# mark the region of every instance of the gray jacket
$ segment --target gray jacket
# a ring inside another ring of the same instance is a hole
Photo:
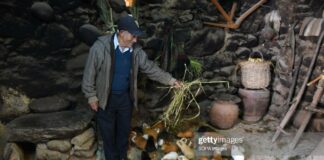
[[[107,102],[111,90],[113,63],[114,65],[114,48],[112,39],[113,35],[106,35],[98,38],[98,39],[93,45],[90,50],[83,75],[82,90],[87,98],[89,103],[99,101],[99,107],[105,109]],[[132,56],[132,67],[130,75],[130,85],[131,97],[133,101],[135,107],[137,108],[137,83],[138,71],[145,73],[150,79],[154,80],[166,85],[172,85],[176,80],[169,73],[165,72],[158,67],[153,61],[149,60],[145,52],[138,46],[134,46]]]

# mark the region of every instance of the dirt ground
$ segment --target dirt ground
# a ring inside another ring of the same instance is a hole
[[[292,135],[287,135],[281,134],[277,140],[273,144],[271,141],[277,126],[280,122],[278,120],[268,116],[265,116],[263,120],[257,123],[251,124],[246,123],[242,121],[237,124],[232,128],[228,130],[218,130],[222,133],[228,137],[243,138],[243,143],[239,145],[244,149],[244,155],[246,160],[298,160],[298,159],[302,160],[306,158],[315,148],[324,136],[324,132],[304,132],[299,142],[294,150],[290,150],[289,146],[296,133],[296,129],[292,128],[284,128]]]
[[[276,141],[272,144],[271,140],[276,130],[276,128],[280,122],[280,120],[267,115],[262,120],[255,123],[248,123],[240,119],[238,123],[234,125],[234,127],[230,129],[222,130],[214,128],[212,130],[223,135],[228,138],[242,138],[243,142],[236,145],[243,149],[244,159],[247,160],[305,160],[308,155],[310,155],[319,143],[324,137],[324,132],[304,132],[295,149],[291,150],[289,146],[293,139],[298,129],[294,128],[289,123],[285,129],[286,132],[290,133],[290,135],[281,134]],[[204,125],[208,121],[208,117],[203,117],[199,123]],[[197,128],[200,126],[196,126],[193,128]],[[196,134],[198,129],[195,129]],[[324,157],[324,152],[321,153]],[[208,126],[212,127],[211,125]]]

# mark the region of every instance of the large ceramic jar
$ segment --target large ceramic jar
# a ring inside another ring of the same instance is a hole
[[[239,114],[239,109],[238,105],[231,101],[226,101],[218,100],[220,101],[215,101],[212,105],[211,110],[210,108],[209,115],[210,121],[212,125],[221,129],[228,129],[234,126],[237,121]]]
[[[263,89],[257,90],[252,90],[240,88],[238,93],[242,99],[243,103],[243,120],[247,122],[256,122],[262,119],[262,117],[266,114],[270,99],[270,91],[268,90]]]

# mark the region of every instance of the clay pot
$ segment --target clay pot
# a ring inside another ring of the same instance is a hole
[[[209,113],[209,116],[211,124],[221,129],[228,129],[232,127],[233,127],[237,120],[238,119],[239,111],[238,105],[231,101],[223,101],[219,100],[221,101],[215,101],[213,104]]]
[[[243,120],[247,121],[248,122],[255,122],[259,121],[263,117],[266,112],[269,105],[270,97],[270,92],[271,91],[262,89],[258,90],[251,90],[239,88],[239,94],[242,99],[243,103],[243,108],[244,106],[243,113]]]

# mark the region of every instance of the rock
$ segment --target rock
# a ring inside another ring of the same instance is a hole
[[[47,45],[47,49],[50,51],[56,51],[53,53],[60,53],[57,51],[63,48],[70,48],[74,45],[75,39],[74,34],[65,26],[61,24],[53,23],[52,23],[47,26],[43,33],[39,33],[42,34],[44,34],[41,41],[45,42]]]
[[[49,0],[48,3],[53,7],[56,12],[63,12],[74,9],[78,7],[79,7],[80,3],[80,0]]]
[[[95,137],[91,137],[91,138],[86,141],[86,142],[79,146],[80,145],[75,145],[73,149],[76,150],[81,150],[82,151],[86,150],[90,150],[94,145],[96,141],[95,142]]]
[[[204,28],[204,29],[197,31],[192,31],[192,37],[189,42],[188,41],[185,45],[185,52],[189,55],[200,57],[209,55],[213,54],[217,51],[222,47],[224,43],[225,33],[223,29],[216,29],[212,28],[208,29],[209,28]]]
[[[0,47],[0,58],[2,59],[8,56],[9,51],[8,50],[5,46],[1,44]]]
[[[234,62],[233,61],[234,53],[232,52],[221,52],[215,55],[215,59],[208,59],[206,60],[211,62],[208,62],[213,64],[213,67],[219,68],[227,66],[233,65]]]
[[[149,15],[147,15],[151,17],[149,18],[152,18],[153,22],[159,22],[168,21],[170,22],[173,18],[173,16],[174,18],[176,13],[175,11],[162,8],[157,8],[159,9],[153,9]]]
[[[235,40],[230,39],[232,40],[227,40],[225,46],[225,50],[228,51],[236,51],[237,50],[239,46],[239,42],[238,41],[234,39]]]
[[[289,75],[286,76],[282,75],[279,79],[280,83],[285,87],[289,88],[291,84],[291,81],[289,79],[291,78],[287,76]],[[298,74],[303,75],[301,73]]]
[[[86,61],[88,57],[88,53],[80,55],[79,55],[71,59],[66,62],[66,69],[70,71],[76,70],[78,69],[83,70],[84,67],[86,63]]]
[[[37,24],[34,24],[27,20],[26,18],[13,15],[14,14],[4,13],[1,17],[0,22],[1,26],[0,27],[0,36],[3,37],[20,38],[24,38],[24,39],[32,35],[33,35],[34,32],[36,28]]]
[[[92,118],[94,114],[88,109],[79,109],[75,110],[58,112],[48,113],[35,113],[23,116],[20,117],[8,123],[7,126],[10,132],[9,141],[21,142],[24,141],[34,143],[42,142],[47,141],[53,139],[59,139],[70,138],[75,135],[79,133],[89,126]]]
[[[263,21],[265,13],[262,13],[262,8],[260,9],[258,9],[249,16],[242,22],[238,31],[242,33],[254,33],[259,30],[260,30],[260,26],[264,24],[264,21]],[[245,4],[244,7],[240,7],[241,9],[241,13],[238,13],[238,15],[242,15],[247,9],[251,7],[252,4]],[[248,3],[250,2],[245,2]]]
[[[272,101],[271,99],[272,104],[275,104],[280,106],[281,105],[285,103],[286,102],[286,98],[281,95],[278,93],[274,92],[272,95]]]
[[[247,41],[245,45],[245,46],[249,48],[258,46],[258,38],[255,36],[251,34],[248,34],[247,37]]]
[[[239,46],[246,47],[248,46],[246,46],[247,42],[247,36],[245,34],[241,33],[234,33],[230,35],[229,34],[228,40],[235,40],[237,41]]]
[[[57,96],[50,96],[52,97],[47,97],[41,98],[34,100],[30,103],[29,108],[34,112],[46,113],[51,112],[61,111],[69,107],[70,106],[70,102],[64,99]]]
[[[156,51],[162,50],[163,44],[163,40],[159,38],[152,38],[148,40],[145,46],[145,48],[152,49]]]
[[[89,53],[90,48],[84,43],[80,43],[80,44],[76,46],[72,49],[71,54],[72,56],[76,56]]]
[[[1,147],[0,152],[0,158],[1,160],[1,156],[4,155],[3,151],[4,153],[3,147],[4,149],[7,143],[8,135],[8,134],[7,130],[5,126],[6,125],[3,125],[0,121],[0,149]]]
[[[180,43],[185,42],[190,40],[191,36],[190,34],[191,28],[190,29],[186,28],[184,29],[177,29],[175,32],[174,30],[173,39],[175,43]]]
[[[192,30],[202,30],[204,29],[204,25],[202,21],[201,20],[193,19],[193,20],[186,23],[183,23],[181,28],[190,28]],[[191,35],[192,34],[191,32],[187,33]]]
[[[37,144],[36,149],[36,159],[41,159],[41,160],[45,159],[48,160],[46,159],[55,160],[62,160],[69,159],[69,155],[65,153],[62,153],[57,151],[49,150],[46,145],[47,144]]]
[[[212,94],[214,92],[214,88],[210,85],[203,85],[203,89],[206,95]]]
[[[239,96],[225,93],[220,93],[222,94],[216,94],[214,98],[215,101],[230,101],[236,104],[239,104],[242,100]]]
[[[54,11],[50,5],[46,2],[34,2],[34,3],[31,7],[31,13],[35,16],[41,20],[45,21],[47,22],[52,20],[54,16]]]
[[[273,90],[277,92],[284,97],[288,97],[289,92],[289,88],[287,87],[286,87],[280,83],[275,83],[275,86],[274,84]]]
[[[86,142],[90,140],[95,136],[94,129],[92,128],[90,128],[88,129],[79,135],[76,136],[71,139],[71,143],[74,145],[78,146],[82,146],[83,144],[88,143]]]
[[[212,71],[207,71],[203,72],[202,76],[207,79],[209,79],[213,78],[214,74]]]
[[[207,99],[205,100],[204,100],[198,103],[201,108],[210,108],[212,101],[211,101]]]
[[[191,9],[194,7],[195,7],[196,1],[188,0],[177,0],[175,4],[175,8],[182,10]]]
[[[126,5],[124,0],[112,0],[108,3],[110,3],[112,8],[115,12],[120,13],[125,10],[126,10]]]
[[[94,156],[98,146],[97,142],[95,145],[94,144],[90,150],[77,150],[72,154],[78,157],[82,157],[89,158]]]
[[[307,17],[314,17],[314,12],[312,11],[308,11],[310,12],[296,13],[295,13],[294,17],[296,17],[296,20],[301,21],[305,19]]]
[[[0,102],[0,121],[1,119],[3,120],[10,119],[29,113],[30,110],[29,110],[28,106],[30,102],[30,99],[25,95],[16,90],[15,89],[2,87],[0,85],[0,97],[1,95]]]
[[[179,21],[182,23],[185,23],[193,20],[193,16],[194,15],[190,14],[190,12],[185,12],[184,14],[179,17]]]
[[[39,63],[34,57],[30,56],[27,56],[19,55],[17,56],[12,56],[8,58],[7,57],[7,62],[11,65],[24,65],[26,67],[39,67]]]
[[[71,150],[72,146],[70,142],[70,140],[52,140],[46,143],[48,149],[51,150],[62,152],[67,152]]]
[[[297,12],[302,13],[310,11],[310,6],[305,4],[298,4],[295,9],[295,12],[297,13],[299,13]]]
[[[4,149],[4,154],[3,156],[5,160],[23,160],[24,158],[24,153],[21,147],[20,147],[15,143],[7,143],[6,147]]]
[[[263,29],[262,28],[260,35],[261,33],[260,37],[262,41],[267,41],[265,42],[269,41],[272,41],[276,35],[276,31],[272,28],[271,29],[270,25],[265,25]]]
[[[102,35],[102,33],[96,26],[89,24],[86,24],[82,25],[79,29],[79,34],[80,40],[87,44],[88,46],[92,46],[92,44],[96,41],[98,37]]]
[[[219,72],[219,75],[224,76],[230,76],[232,72],[233,72],[236,67],[235,65],[230,65],[232,66],[226,66],[221,68]]]
[[[146,90],[145,95],[149,95],[150,96],[145,96],[145,107],[149,109],[154,109],[158,108],[163,107],[165,106],[165,102],[159,102],[161,101],[160,98],[161,97],[165,96],[165,93],[161,92],[161,90],[154,89],[154,90],[147,91]],[[167,99],[171,97],[168,95],[164,98]]]
[[[142,0],[138,2],[142,5],[149,4],[160,4],[164,2],[166,0]]]
[[[211,15],[215,17],[217,16],[214,16],[220,13],[216,10],[218,9],[215,9],[215,5],[211,5],[210,1],[208,0],[199,0],[201,1],[196,1],[197,5],[197,8],[205,8],[202,11],[207,15]],[[201,15],[203,15],[202,13]],[[215,20],[214,22],[216,22]]]
[[[98,159],[95,154],[93,157],[88,157],[90,158],[83,157],[71,156],[70,155],[69,160],[94,160]],[[100,158],[99,157],[99,159],[100,159]]]
[[[235,52],[236,55],[241,58],[245,58],[249,56],[251,52],[251,49],[250,49],[246,47],[239,47]]]

